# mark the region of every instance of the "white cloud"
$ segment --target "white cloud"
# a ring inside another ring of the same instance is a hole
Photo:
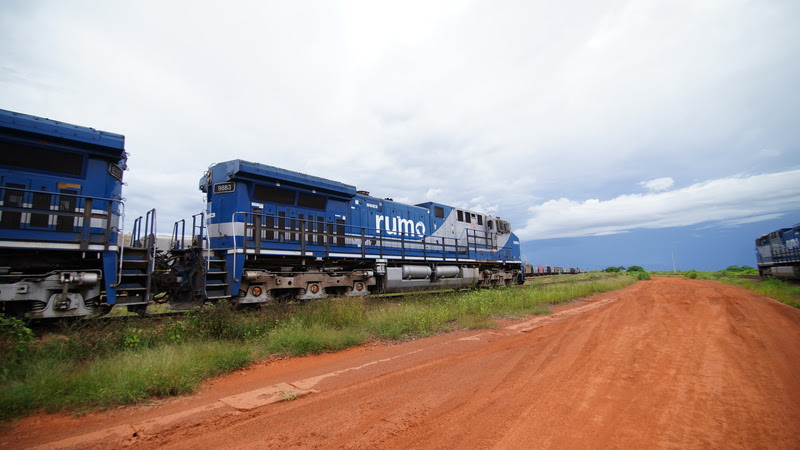
[[[429,189],[428,189],[424,196],[425,200],[432,201],[437,201],[437,199],[441,198],[442,190],[443,189],[431,188]]]
[[[648,181],[638,183],[644,187],[651,191],[657,192],[664,191],[668,189],[674,185],[675,181],[670,177],[664,177],[655,179]]]
[[[782,155],[782,152],[778,150],[765,148],[759,151],[759,156],[768,157],[778,157]]]
[[[0,2],[0,99],[0,107],[124,134],[131,157],[126,191],[132,216],[156,205],[164,222],[185,217],[203,207],[197,181],[209,164],[239,157],[352,184],[383,197],[459,205],[498,214],[519,227],[527,216],[526,206],[551,198],[612,197],[637,181],[654,193],[675,187],[657,178],[666,173],[680,180],[708,180],[747,170],[765,173],[800,168],[800,127],[795,126],[800,103],[786,100],[795,94],[800,65],[788,64],[800,51],[800,2],[705,2],[649,0],[579,0],[566,6],[524,0],[500,2],[377,2],[366,0],[331,2],[239,2],[124,0],[109,2],[78,0],[67,2]]]
[[[775,218],[783,214],[800,210],[800,170],[747,176],[736,176],[699,183],[680,189],[659,193],[623,195],[609,200],[592,199],[581,202],[574,201],[564,198],[549,201],[529,208],[531,214],[525,226],[515,232],[523,239],[528,240],[567,237],[595,236],[621,233],[642,228],[648,229],[685,226],[717,221],[733,224],[739,224]]]
[[[778,219],[786,215],[786,212],[776,213],[766,214],[749,217],[747,217],[725,220],[698,228],[699,229],[711,229],[720,227],[731,228],[752,223],[756,223],[764,221]]]

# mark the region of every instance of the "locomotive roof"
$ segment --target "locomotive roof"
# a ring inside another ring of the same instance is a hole
[[[356,189],[354,186],[331,180],[263,164],[240,160],[233,160],[226,162],[220,163],[228,166],[227,173],[230,178],[249,179],[256,181],[262,181],[281,182],[310,189],[316,190],[347,197],[352,197],[356,195]]]
[[[13,133],[24,135],[49,136],[58,140],[75,141],[90,144],[95,148],[102,147],[109,149],[114,149],[116,154],[121,154],[124,150],[124,135],[97,130],[92,128],[75,125],[26,114],[0,109],[0,128],[4,128]]]
[[[481,215],[494,219],[503,220],[499,216],[495,216],[489,213],[483,213],[465,208],[456,207],[436,202],[432,202],[427,202],[421,203],[414,205],[416,206],[425,208],[430,209],[434,206],[439,206],[451,208],[468,212],[472,214]]]

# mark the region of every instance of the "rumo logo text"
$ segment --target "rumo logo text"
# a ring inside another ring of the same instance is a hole
[[[381,232],[385,232],[386,235],[395,236],[403,235],[406,237],[416,237],[420,238],[424,237],[426,229],[424,223],[420,221],[414,222],[413,220],[407,219],[397,216],[391,217],[380,215],[376,215],[376,228]]]

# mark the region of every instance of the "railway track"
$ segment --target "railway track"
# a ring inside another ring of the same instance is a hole
[[[794,285],[800,285],[800,280],[790,279],[786,279],[767,277],[763,277],[756,275],[740,275],[739,278],[754,281],[765,281],[771,279],[778,279],[782,281],[787,284]]]
[[[54,321],[48,320],[32,321],[31,325],[38,330],[43,331],[55,329],[66,323],[82,322],[105,323],[111,323],[131,321],[149,321],[154,323],[166,319],[184,316],[186,313],[197,309],[189,309],[189,310],[154,312],[142,315],[133,313],[127,313],[123,315],[110,315],[68,318]],[[511,288],[528,287],[528,288],[551,285],[586,282],[612,277],[614,275],[604,275],[592,278],[580,279],[558,279],[561,275],[529,277],[523,285],[512,285]],[[369,298],[382,299],[402,298],[409,296],[422,294],[434,296],[445,295],[455,292],[463,292],[472,290],[472,288],[463,288],[459,289],[447,289],[423,291],[410,291],[370,295]],[[555,279],[558,281],[540,282],[540,280]],[[241,313],[247,313],[248,309],[243,307]]]
[[[739,275],[739,276],[740,279],[744,279],[756,281],[762,281],[765,279],[764,278],[758,275]]]

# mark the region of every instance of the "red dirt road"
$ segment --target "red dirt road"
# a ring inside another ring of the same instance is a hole
[[[457,333],[393,345],[369,345],[334,354],[269,362],[214,381],[194,396],[145,407],[123,408],[76,418],[57,415],[39,415],[20,420],[11,430],[0,431],[0,448],[22,448],[45,444],[43,448],[263,448],[267,447],[392,448],[604,448],[695,447],[800,448],[800,310],[736,288],[707,281],[658,278],[561,308],[552,316],[533,318],[498,329]],[[310,393],[295,400],[276,402],[275,386]]]

